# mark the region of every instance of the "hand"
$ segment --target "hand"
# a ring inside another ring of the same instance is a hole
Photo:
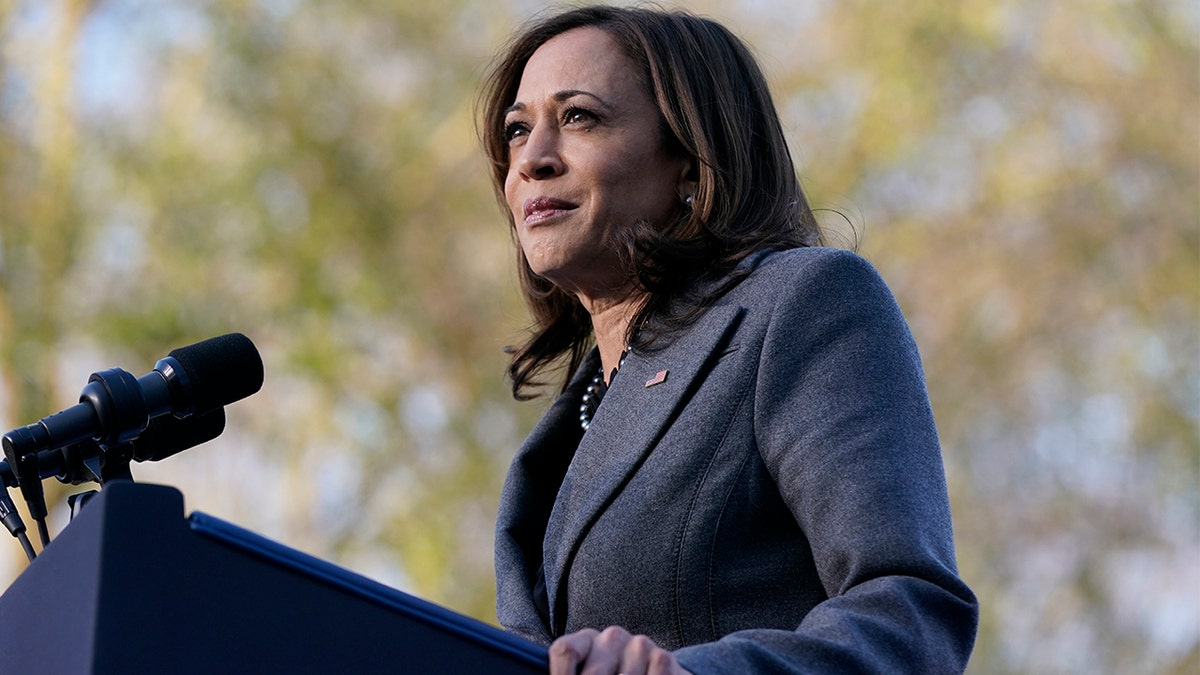
[[[692,675],[677,663],[672,653],[658,646],[645,635],[632,635],[622,628],[613,626],[599,632],[590,628],[566,635],[556,640],[549,649],[551,675],[672,675]]]

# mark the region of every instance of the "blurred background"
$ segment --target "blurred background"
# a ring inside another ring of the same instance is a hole
[[[507,35],[544,5],[519,0],[0,0],[0,427],[11,429],[73,404],[91,372],[116,366],[140,375],[173,348],[235,330],[250,335],[266,361],[263,391],[229,408],[229,427],[220,439],[157,464],[134,465],[136,479],[179,486],[189,506],[483,620],[493,621],[492,526],[503,472],[546,400],[518,404],[508,395],[502,348],[519,340],[527,321],[513,273],[512,241],[488,185],[472,119],[478,77]],[[720,19],[751,44],[769,76],[803,182],[837,243],[855,241],[895,291],[921,346],[947,464],[962,574],[982,599],[983,619],[971,673],[1195,673],[1200,664],[1200,5],[1191,0],[910,0],[732,0],[672,4]],[[0,589],[26,566],[16,541],[0,550]],[[52,532],[66,526],[65,489],[54,484]]]

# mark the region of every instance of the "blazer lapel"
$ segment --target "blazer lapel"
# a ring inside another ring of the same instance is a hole
[[[600,514],[619,493],[663,434],[681,405],[694,389],[707,363],[718,355],[718,351],[741,315],[741,307],[718,305],[708,309],[696,323],[665,346],[645,353],[633,352],[628,355],[574,456],[563,480],[547,524],[544,552],[545,577],[552,628],[558,636],[565,631],[565,576],[580,542]]]

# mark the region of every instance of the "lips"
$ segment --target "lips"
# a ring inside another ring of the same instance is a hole
[[[548,197],[538,197],[524,201],[524,217],[527,224],[538,222],[577,208],[576,204],[562,200]]]

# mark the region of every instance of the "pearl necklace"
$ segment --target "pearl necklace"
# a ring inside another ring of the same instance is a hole
[[[602,399],[610,385],[605,385],[603,377],[604,373],[602,364],[588,385],[581,399],[579,420],[581,428],[586,432],[589,428]],[[629,352],[629,348],[627,346],[622,352],[617,367],[613,372],[610,382],[616,375]]]

